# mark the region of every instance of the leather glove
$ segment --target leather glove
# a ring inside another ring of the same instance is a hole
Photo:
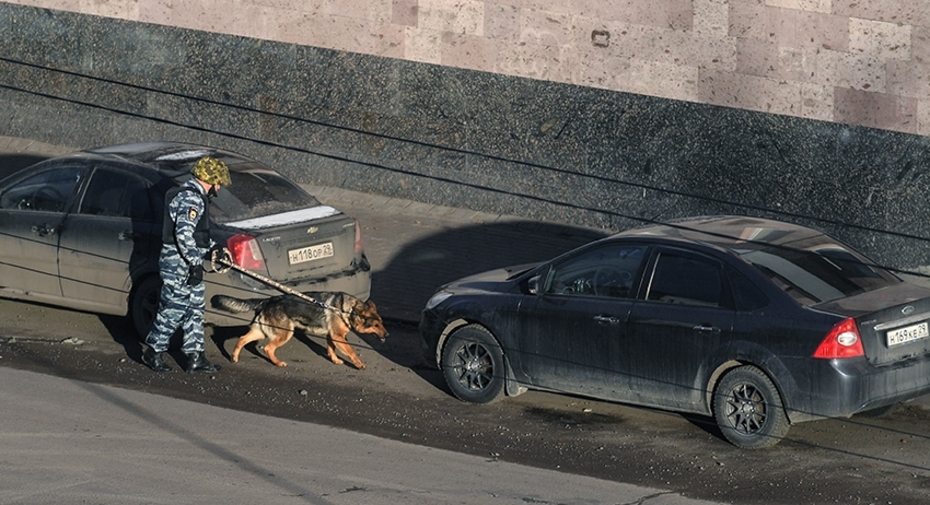
[[[190,286],[195,286],[201,284],[203,280],[204,271],[202,265],[189,265],[189,273],[187,283]]]
[[[217,261],[223,259],[230,260],[231,254],[229,250],[225,247],[218,244],[213,244],[204,256],[203,259],[206,261]]]
[[[214,244],[204,256],[204,269],[213,273],[222,273],[226,271],[230,268],[229,264],[232,263],[232,257],[230,251],[225,247]]]

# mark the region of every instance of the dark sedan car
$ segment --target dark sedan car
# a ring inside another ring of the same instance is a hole
[[[774,445],[787,433],[790,424],[828,417],[845,417],[930,393],[930,290],[904,281],[833,238],[816,230],[776,221],[734,216],[715,216],[634,229],[591,243],[543,264],[497,270],[465,278],[442,287],[428,302],[419,325],[428,360],[439,365],[453,394],[464,401],[483,403],[532,388],[713,416],[725,437],[739,447],[756,448]]]
[[[261,163],[238,154],[209,147],[176,143],[139,143],[93,149],[42,161],[0,181],[0,296],[42,302],[91,312],[121,315],[129,314],[138,332],[144,336],[154,319],[160,286],[158,267],[165,192],[189,178],[191,164],[204,155],[217,157],[229,166],[232,184],[223,188],[211,203],[211,237],[228,248],[237,265],[300,291],[343,291],[367,300],[370,289],[370,265],[362,249],[361,232],[355,219],[319,202],[303,189]],[[220,293],[243,298],[277,293],[253,278],[231,269],[228,273],[206,275],[206,299]],[[218,324],[243,324],[247,323],[208,309],[206,321]]]

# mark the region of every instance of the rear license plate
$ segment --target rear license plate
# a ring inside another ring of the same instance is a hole
[[[930,336],[930,331],[928,331],[928,323],[924,322],[919,324],[906,327],[894,330],[888,331],[886,335],[888,348],[889,347],[902,344]]]
[[[293,265],[296,264],[320,259],[334,256],[334,251],[332,242],[325,243],[298,249],[289,250],[288,253],[289,264]]]

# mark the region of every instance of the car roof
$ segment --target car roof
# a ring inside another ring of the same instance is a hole
[[[686,218],[665,223],[648,225],[628,230],[615,235],[619,237],[644,236],[669,238],[725,248],[731,250],[744,250],[772,247],[786,247],[826,236],[823,232],[803,226],[775,220],[747,216],[725,215]]]
[[[151,167],[168,176],[176,179],[189,173],[194,162],[204,156],[211,156],[222,160],[231,171],[244,171],[259,168],[268,169],[256,161],[239,154],[207,146],[177,142],[140,142],[93,148],[82,151],[77,155],[96,157],[106,159],[117,159]]]

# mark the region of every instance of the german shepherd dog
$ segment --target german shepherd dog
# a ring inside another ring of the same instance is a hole
[[[236,363],[243,347],[251,342],[268,339],[264,351],[269,360],[278,367],[286,367],[287,363],[278,359],[274,351],[290,340],[296,328],[315,334],[327,333],[327,353],[331,361],[338,365],[344,362],[338,357],[337,351],[352,362],[358,370],[367,368],[345,338],[350,330],[360,334],[373,334],[383,340],[389,335],[374,303],[370,300],[366,302],[346,293],[321,292],[304,293],[318,304],[291,294],[254,299],[240,299],[219,294],[212,298],[213,307],[233,313],[242,313],[252,311],[254,315],[248,332],[239,338],[231,356],[231,361]]]

